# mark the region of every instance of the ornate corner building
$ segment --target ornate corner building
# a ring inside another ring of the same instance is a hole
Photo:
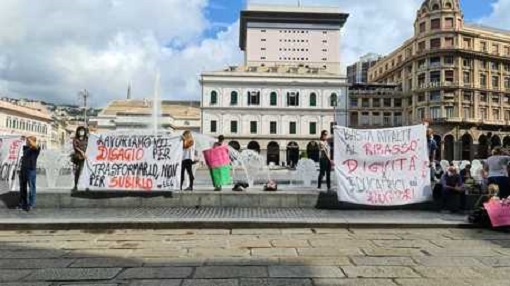
[[[428,120],[435,132],[435,138],[441,146],[437,159],[456,160],[469,160],[488,157],[491,148],[498,146],[510,147],[510,59],[510,32],[478,25],[465,23],[459,0],[425,0],[418,11],[414,27],[414,36],[405,42],[397,49],[369,69],[369,83],[397,84],[402,91],[402,112],[404,124],[415,124]]]

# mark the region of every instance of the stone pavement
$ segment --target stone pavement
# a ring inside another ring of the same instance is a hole
[[[76,229],[91,228],[96,229],[117,228],[214,228],[293,227],[415,227],[439,228],[466,227],[470,226],[465,216],[426,211],[348,211],[289,208],[202,208],[135,208],[113,209],[98,208],[94,209],[34,209],[28,213],[20,210],[0,210],[0,229]]]
[[[35,286],[87,285],[148,286],[160,285],[171,286],[204,286],[208,285],[229,286],[302,286],[363,285],[392,286],[431,285],[438,286],[473,285],[508,286],[510,278],[510,235],[506,233],[471,229],[373,229],[295,228],[291,229],[199,229],[82,231],[78,230],[62,231],[0,231],[0,285]]]

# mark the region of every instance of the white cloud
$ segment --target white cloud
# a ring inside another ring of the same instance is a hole
[[[152,94],[156,69],[161,71],[162,95],[168,99],[200,99],[200,90],[198,80],[201,71],[218,69],[230,64],[242,63],[242,55],[238,48],[238,22],[229,24],[228,29],[209,39],[202,39],[203,33],[214,24],[208,21],[205,10],[210,0],[46,0],[42,1],[24,0],[0,0],[0,93],[11,96],[19,96],[71,103],[77,103],[77,91],[87,87],[91,92],[96,105],[102,105],[111,99],[124,97],[128,81],[133,83],[132,93],[133,97],[146,97]],[[342,42],[342,62],[349,64],[367,52],[388,53],[412,35],[414,19],[421,0],[303,0],[301,5],[329,5],[340,6],[350,16],[345,27]],[[297,0],[277,0],[282,3],[296,4]],[[261,0],[272,4],[276,1]]]
[[[499,0],[492,4],[492,11],[490,15],[479,20],[479,22],[485,25],[496,27],[501,29],[505,29],[510,30],[510,19],[508,16],[510,9],[510,0]]]

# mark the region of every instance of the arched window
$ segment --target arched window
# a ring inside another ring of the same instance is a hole
[[[271,92],[270,97],[270,106],[277,106],[277,93],[275,92]]]
[[[337,106],[338,97],[336,93],[332,93],[330,99],[330,106],[335,107]]]
[[[233,91],[231,92],[230,105],[237,105],[238,103],[238,93],[235,91]]]
[[[210,95],[210,104],[213,105],[217,104],[218,98],[217,99],[218,95],[216,91],[212,91]]]
[[[7,128],[11,128],[11,118],[9,117],[7,117],[6,122],[6,126]]]
[[[439,10],[439,5],[438,4],[434,4],[432,7],[432,11]]]
[[[316,107],[317,105],[317,97],[316,93],[313,93],[313,91],[310,95],[310,107]]]
[[[445,5],[445,8],[448,9],[452,9],[452,4],[449,2],[448,1]]]

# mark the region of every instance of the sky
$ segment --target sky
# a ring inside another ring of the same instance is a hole
[[[154,92],[156,74],[160,73],[162,98],[169,100],[200,100],[199,76],[201,72],[222,69],[229,65],[242,64],[243,55],[238,47],[239,14],[248,0],[11,0],[0,0],[0,96],[30,98],[56,103],[79,104],[78,91],[85,88],[90,91],[92,106],[102,107],[111,100],[125,98],[130,83],[132,98],[150,98]],[[416,12],[423,0],[300,0],[302,6],[314,5],[337,6],[351,15],[342,31],[341,50],[342,63],[346,66],[368,52],[387,54],[412,35]],[[467,21],[510,30],[510,0],[460,0]],[[298,0],[249,0],[259,3],[297,5]]]

